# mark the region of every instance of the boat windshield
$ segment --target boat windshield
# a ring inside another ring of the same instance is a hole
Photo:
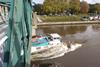
[[[48,41],[47,38],[41,38],[37,39],[37,41],[33,42],[32,41],[32,46],[47,46],[48,45]]]

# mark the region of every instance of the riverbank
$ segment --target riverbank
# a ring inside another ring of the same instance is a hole
[[[60,22],[73,21],[81,21],[81,17],[78,15],[75,15],[71,16],[37,16],[44,22]]]
[[[43,22],[37,23],[38,26],[47,25],[69,25],[82,24],[100,24],[100,21],[69,21],[67,22]]]

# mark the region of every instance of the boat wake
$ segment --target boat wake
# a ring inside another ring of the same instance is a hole
[[[50,46],[49,44],[49,46],[44,48],[31,53],[31,57],[32,61],[43,60],[52,59],[64,56],[65,54],[70,52],[74,51],[82,46],[82,44],[77,44],[79,43],[73,44],[72,45],[71,43],[70,48],[66,47],[68,46],[62,43],[61,44],[55,45]]]

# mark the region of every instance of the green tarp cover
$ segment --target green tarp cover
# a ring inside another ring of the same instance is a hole
[[[31,45],[31,41],[32,29],[31,31],[32,27],[32,11],[31,4],[30,0],[10,0],[10,8],[9,17],[8,30],[7,34],[8,38],[6,44],[4,48],[4,67],[30,67],[30,53]]]
[[[11,2],[11,0],[0,0],[0,2],[5,2],[3,3]]]
[[[0,3],[5,4],[7,4],[11,2],[11,0],[0,0]]]

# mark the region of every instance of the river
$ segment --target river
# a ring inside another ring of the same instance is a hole
[[[57,33],[61,35],[63,39],[64,40],[68,40],[76,42],[81,43],[83,46],[75,51],[68,53],[64,56],[62,57],[50,60],[42,61],[40,62],[45,63],[51,62],[57,65],[53,67],[98,67],[100,66],[100,25],[89,25],[71,26],[63,25],[55,26],[51,25],[53,26],[44,26],[38,27],[37,32],[38,35],[44,35],[50,33],[48,34],[53,33]],[[49,67],[47,66],[39,66],[42,67]],[[54,66],[50,66],[52,67]]]

